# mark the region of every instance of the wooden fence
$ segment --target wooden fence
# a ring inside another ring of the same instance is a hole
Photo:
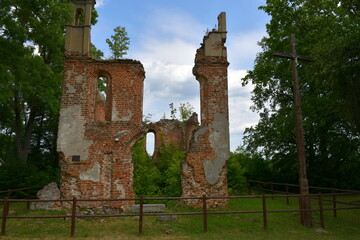
[[[279,194],[294,195],[294,192],[299,192],[299,185],[294,184],[267,182],[249,180],[247,181],[248,191],[249,196],[256,190],[260,194],[266,192],[272,194],[270,195]],[[331,200],[323,200],[325,201],[334,203],[332,207],[336,209],[337,204],[342,204],[349,205],[360,206],[358,203],[346,202],[337,200],[337,193],[351,193],[356,195],[360,195],[360,191],[355,190],[351,190],[332,188],[319,187],[313,186],[309,186],[310,190],[324,193],[334,193]],[[286,199],[287,206],[290,204],[289,199],[289,195]],[[296,189],[295,191],[291,191],[290,188]],[[334,211],[334,216],[336,216],[336,211]]]
[[[256,189],[261,192],[262,191],[269,192],[272,194],[277,193],[281,193],[290,194],[295,192],[298,193],[299,191],[299,185],[295,184],[281,183],[269,182],[255,181],[251,180],[247,180],[249,195],[251,195],[251,189]],[[327,188],[323,187],[309,186],[309,190],[316,193],[342,193],[340,192],[349,193],[360,193],[360,191],[355,190],[351,190],[334,188]],[[290,191],[291,188],[296,189],[295,191]]]
[[[209,215],[224,214],[262,214],[263,226],[266,229],[268,225],[268,214],[273,213],[298,212],[306,211],[315,212],[319,212],[320,223],[322,228],[325,228],[324,217],[324,211],[333,211],[335,217],[338,210],[349,210],[360,209],[360,206],[340,207],[336,207],[336,205],[330,208],[325,208],[323,204],[324,197],[331,197],[353,195],[360,195],[359,193],[330,193],[328,194],[320,194],[298,195],[294,194],[290,196],[288,194],[284,195],[256,195],[242,196],[210,197],[205,195],[201,197],[172,197],[150,198],[141,197],[139,198],[115,199],[101,199],[93,200],[72,198],[74,199],[44,200],[22,199],[2,199],[3,204],[2,223],[1,233],[4,237],[6,233],[7,219],[32,219],[39,218],[43,219],[48,218],[54,218],[71,219],[70,236],[74,238],[76,223],[76,219],[85,218],[105,218],[110,217],[114,218],[127,217],[138,217],[138,230],[140,236],[143,232],[143,221],[144,217],[153,216],[176,215],[202,215],[203,219],[203,231],[207,233],[208,227],[207,220]],[[65,202],[72,203],[71,215],[45,216],[17,216],[9,215],[10,203],[14,202],[57,202],[61,203]],[[138,213],[130,214],[112,214],[84,215],[76,213],[76,208],[78,202],[92,202],[94,201],[100,201],[104,202],[117,201],[139,201],[140,208]],[[144,213],[143,209],[145,200],[184,200],[187,199],[198,200],[202,201],[202,211],[198,212],[187,212],[165,213]],[[240,211],[221,211],[211,210],[207,208],[207,200],[212,199],[239,199],[243,198],[262,199],[261,210]],[[313,199],[317,199],[318,204],[318,208],[304,209],[268,210],[267,199],[272,198],[290,198],[288,197],[300,199],[306,197]]]

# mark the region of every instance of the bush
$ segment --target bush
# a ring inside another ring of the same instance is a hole
[[[172,145],[162,145],[159,153],[159,157],[155,162],[147,153],[144,147],[144,139],[136,143],[132,150],[132,158],[134,166],[134,174],[133,183],[135,194],[138,196],[154,197],[173,196],[171,197],[181,196],[182,191],[181,184],[181,172],[180,165],[184,158],[184,153]]]
[[[52,167],[48,166],[44,169],[40,169],[31,163],[24,163],[18,160],[6,161],[1,167],[0,165],[0,191],[4,191],[10,189],[15,189],[35,187],[40,187],[44,186],[53,181],[58,180],[59,171],[56,169],[52,169]],[[22,198],[29,196],[23,192],[16,192],[11,195],[12,198]],[[37,189],[35,189],[30,193],[35,194]],[[4,197],[4,193],[3,195],[0,197]]]

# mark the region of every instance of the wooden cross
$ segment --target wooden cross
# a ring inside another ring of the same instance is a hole
[[[301,110],[301,105],[299,84],[299,80],[297,68],[298,61],[314,62],[314,59],[310,58],[311,57],[298,56],[296,52],[295,34],[291,34],[290,44],[291,46],[291,54],[285,53],[274,52],[272,55],[274,56],[291,59],[292,61],[292,70],[293,92],[293,96],[295,115],[295,128],[296,136],[297,156],[299,164],[299,177],[300,193],[305,195],[309,193],[309,189],[307,177],[306,165],[305,144],[304,137],[303,122]],[[311,211],[304,211],[300,213],[301,217],[301,223],[305,226],[311,226]],[[310,209],[310,202],[309,198],[301,198],[300,205],[300,209]]]

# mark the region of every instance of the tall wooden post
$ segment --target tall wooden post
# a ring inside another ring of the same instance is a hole
[[[301,104],[299,82],[297,67],[298,60],[310,62],[314,61],[313,59],[308,57],[298,56],[296,50],[295,34],[291,34],[291,54],[274,52],[273,55],[276,56],[291,59],[292,61],[292,70],[293,92],[293,97],[295,116],[295,127],[296,137],[297,155],[299,167],[299,176],[300,194],[306,195],[309,194],[309,188],[308,184],[306,166],[305,143],[304,137],[303,122],[301,110]],[[311,211],[305,211],[311,209],[310,200],[307,196],[300,199],[300,206],[301,224],[308,227],[312,226],[311,215]]]

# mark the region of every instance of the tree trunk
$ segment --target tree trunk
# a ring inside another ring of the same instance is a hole
[[[27,120],[25,119],[23,124],[23,118],[22,120],[21,114],[24,109],[22,109],[21,104],[19,93],[20,92],[16,92],[15,95],[14,101],[15,119],[16,148],[17,154],[18,159],[25,163],[27,162],[29,152],[30,148],[30,143],[33,126],[34,124],[37,111],[33,108],[31,108],[30,112],[29,117]]]

